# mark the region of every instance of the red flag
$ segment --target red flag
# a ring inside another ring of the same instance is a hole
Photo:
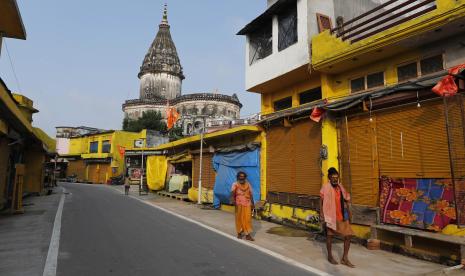
[[[167,110],[167,124],[168,130],[172,128],[177,121],[179,117],[179,113],[177,112],[175,108],[171,107],[168,107]]]
[[[119,153],[121,157],[124,157],[125,153],[125,148],[121,146],[118,146]]]
[[[440,96],[451,96],[455,95],[458,91],[458,88],[456,82],[455,84],[455,79],[454,75],[458,74],[460,71],[465,69],[465,64],[461,64],[450,69],[449,71],[449,75],[446,76],[440,81],[432,88],[432,91]]]
[[[326,110],[323,109],[318,107],[314,107],[312,112],[310,116],[310,119],[316,122],[320,122],[320,121],[325,113],[326,113]]]

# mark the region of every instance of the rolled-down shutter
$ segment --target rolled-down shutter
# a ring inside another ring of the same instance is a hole
[[[273,192],[285,192],[292,193],[296,191],[293,186],[292,161],[292,152],[293,150],[291,144],[291,131],[289,128],[279,127],[271,127],[267,132],[267,166],[266,170],[267,176],[267,190]]]
[[[215,180],[215,172],[213,168],[212,161],[212,154],[208,153],[204,153],[202,157],[202,187],[204,188],[213,189]],[[200,166],[200,156],[200,154],[193,155],[193,185],[194,187],[198,187],[199,174]]]
[[[314,195],[318,195],[321,188],[321,171],[319,158],[319,154],[321,146],[321,125],[308,120],[297,122],[293,128],[295,140],[294,144],[295,164],[295,185],[297,194]]]
[[[301,120],[303,121],[294,122],[291,127],[283,127],[279,126],[270,128],[267,132],[267,179],[268,191],[273,192],[284,192],[297,194],[314,195],[318,195],[321,187],[321,171],[319,163],[319,152],[321,145],[321,130],[320,125],[308,120]]]
[[[423,102],[421,108],[414,105],[388,110],[377,115],[376,122],[380,174],[390,177],[409,178],[450,178],[450,164],[447,137],[447,133],[444,112],[444,106],[441,100],[430,102]]]
[[[67,172],[66,170],[67,176],[76,175],[78,180],[85,180],[86,176],[86,165],[84,161],[82,160],[74,160],[76,161],[71,161],[68,163]]]
[[[92,183],[98,183],[98,173],[97,164],[89,164],[88,167],[88,181],[90,181]]]
[[[355,204],[371,206],[376,206],[378,197],[378,170],[375,157],[376,149],[374,131],[375,120],[370,121],[367,115],[347,117],[347,122],[344,118],[339,129],[340,139],[340,150],[339,155],[341,163],[340,167],[343,184],[350,192],[352,196],[352,202]]]
[[[102,184],[106,183],[107,179],[107,174],[109,177],[110,173],[110,165],[108,164],[100,164],[99,167],[98,183],[102,183]]]

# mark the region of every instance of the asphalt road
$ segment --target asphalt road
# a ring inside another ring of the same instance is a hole
[[[309,275],[309,273],[263,253],[253,248],[243,245],[225,237],[147,205],[107,187],[76,184],[63,184],[67,191],[63,212],[57,271],[57,275],[204,275]]]

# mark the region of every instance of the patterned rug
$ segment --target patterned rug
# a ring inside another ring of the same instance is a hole
[[[449,224],[455,222],[456,218],[455,202],[454,197],[452,183],[451,179],[392,179],[384,176],[380,181],[380,205],[382,222],[388,224],[393,224],[436,231],[440,231]]]

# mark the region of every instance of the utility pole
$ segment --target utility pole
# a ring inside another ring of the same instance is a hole
[[[203,152],[203,144],[205,128],[205,121],[203,121],[203,124],[202,129],[200,135],[200,158],[199,171],[198,190],[198,203],[199,205],[203,203],[201,202],[202,190],[202,178]]]

